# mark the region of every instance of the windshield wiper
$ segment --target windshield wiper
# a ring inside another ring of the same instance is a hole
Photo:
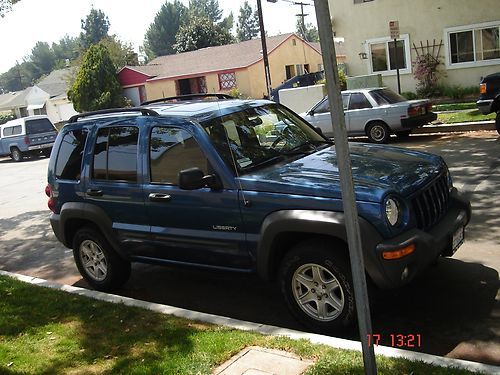
[[[325,140],[315,140],[313,141],[309,140],[307,141],[294,147],[287,151],[282,153],[282,155],[295,155],[308,154],[312,150],[307,150],[299,151],[299,149],[305,146],[310,146],[312,147],[314,152],[319,151],[315,144],[327,144],[332,146],[333,142]]]
[[[280,155],[276,155],[278,156],[274,156],[268,159],[266,159],[258,163],[250,165],[250,166],[243,168],[242,167],[242,171],[246,172],[254,170],[265,165],[270,164],[274,162],[283,160],[283,157]]]

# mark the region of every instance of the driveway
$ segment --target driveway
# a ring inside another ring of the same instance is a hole
[[[500,139],[496,132],[477,132],[461,134],[413,136],[403,142],[391,144],[440,154],[445,158],[454,177],[455,186],[470,196],[473,208],[473,216],[466,232],[466,241],[453,258],[444,258],[408,287],[394,292],[379,293],[372,308],[373,331],[382,337],[382,344],[391,346],[391,335],[404,334],[420,334],[422,346],[410,349],[441,355],[500,365],[499,281],[500,259],[500,207],[497,203],[500,199],[500,156]],[[85,287],[75,267],[71,252],[56,241],[50,227],[45,194],[47,159],[29,160],[22,163],[14,163],[7,159],[0,159],[0,204],[0,269]],[[263,283],[254,277],[202,271],[182,270],[146,265],[134,265],[131,279],[118,294],[160,303],[246,320],[296,329],[302,329],[288,313],[276,285]],[[345,332],[341,337],[357,339],[357,331]]]

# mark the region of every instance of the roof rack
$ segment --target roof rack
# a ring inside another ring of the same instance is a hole
[[[236,99],[230,95],[219,93],[200,93],[198,94],[191,94],[183,95],[168,97],[146,101],[140,104],[143,105],[149,105],[149,104],[165,102],[170,101],[180,101],[201,98],[206,98],[213,97],[219,99]]]
[[[146,108],[142,108],[134,107],[132,108],[118,108],[106,109],[88,112],[83,113],[72,116],[68,121],[68,123],[76,123],[79,119],[98,115],[118,113],[125,113],[132,112],[130,113],[139,112],[145,116],[160,116],[156,111]]]

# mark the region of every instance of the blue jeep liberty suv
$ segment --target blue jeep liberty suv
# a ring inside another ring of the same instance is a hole
[[[219,94],[160,99],[137,108],[108,110],[77,115],[59,132],[49,163],[46,193],[49,197],[50,221],[56,237],[67,247],[73,249],[75,261],[83,277],[93,288],[106,291],[118,288],[130,278],[131,262],[200,267],[208,269],[253,273],[268,281],[278,280],[285,300],[292,314],[301,322],[313,330],[326,332],[345,327],[356,318],[339,177],[334,144],[297,115],[282,105],[266,100],[239,100]],[[443,158],[435,155],[380,145],[353,143],[350,148],[366,273],[370,283],[380,288],[394,288],[407,284],[440,256],[451,256],[464,240],[464,229],[471,217],[470,204],[455,189]]]

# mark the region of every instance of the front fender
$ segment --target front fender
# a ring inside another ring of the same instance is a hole
[[[260,277],[266,280],[273,280],[281,259],[277,259],[278,255],[275,240],[280,234],[289,233],[297,233],[327,236],[341,240],[347,244],[347,235],[345,225],[345,218],[343,213],[337,212],[310,210],[281,210],[273,213],[267,216],[262,225],[260,234],[260,239],[257,248],[257,271]],[[376,256],[375,248],[377,244],[381,242],[382,238],[376,229],[367,221],[359,216],[360,231],[366,271],[375,282],[384,279],[381,265]]]

